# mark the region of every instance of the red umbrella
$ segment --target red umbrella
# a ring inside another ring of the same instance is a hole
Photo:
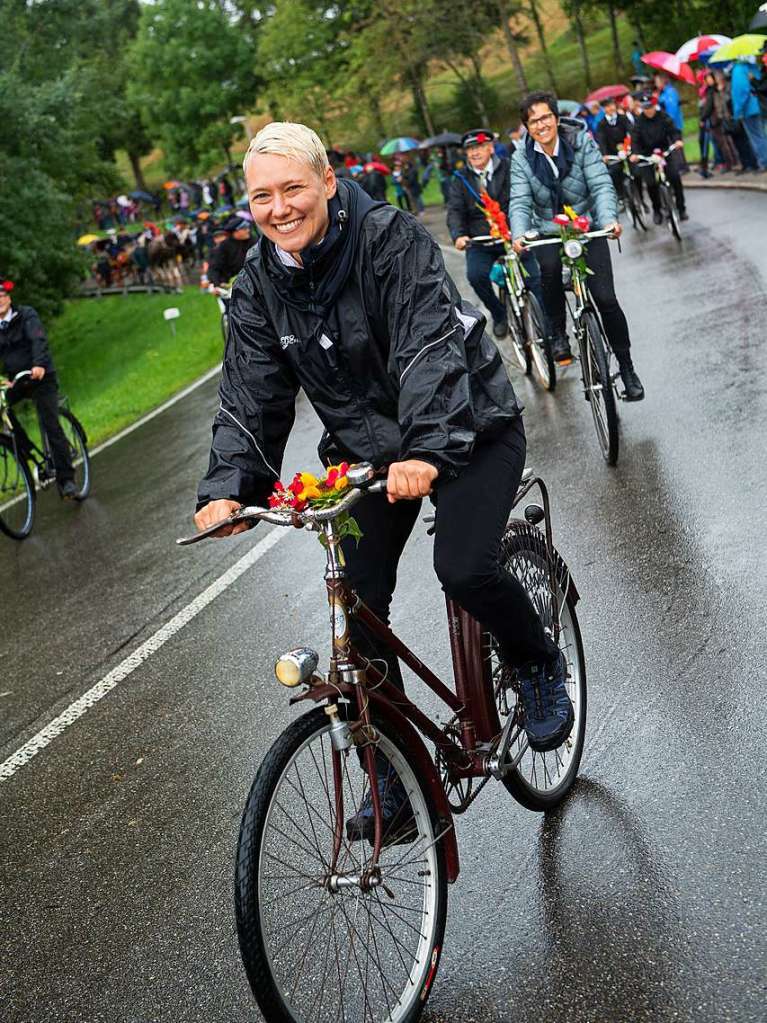
[[[594,102],[600,102],[612,98],[617,99],[629,94],[630,89],[623,85],[618,84],[604,86],[590,93],[583,103],[588,104]]]
[[[650,67],[682,80],[695,86],[695,78],[692,70],[687,63],[683,63],[673,54],[663,51],[654,51],[643,55],[641,59],[643,63]]]
[[[716,34],[712,34],[695,37],[689,40],[677,50],[675,55],[682,63],[700,59],[699,58],[701,54],[732,41],[730,37]]]
[[[380,161],[372,161],[364,165],[364,170],[368,173],[372,171],[376,171],[382,174],[387,175],[391,173],[391,169],[385,164]]]

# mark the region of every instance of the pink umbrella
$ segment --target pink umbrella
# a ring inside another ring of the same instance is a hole
[[[617,84],[604,86],[590,93],[583,103],[588,104],[594,102],[600,102],[612,98],[617,99],[629,94],[630,90],[627,86]]]
[[[650,67],[682,80],[695,86],[695,78],[692,70],[688,64],[682,62],[673,54],[663,51],[653,51],[643,55],[641,59],[643,63]]]
[[[712,34],[699,36],[689,40],[678,49],[675,55],[678,60],[683,63],[699,59],[700,54],[731,41],[729,37],[722,35]]]

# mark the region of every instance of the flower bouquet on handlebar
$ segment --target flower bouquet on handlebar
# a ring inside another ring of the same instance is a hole
[[[511,343],[516,362],[527,376],[533,372],[544,390],[553,391],[556,383],[555,366],[547,334],[545,316],[537,299],[527,286],[525,279],[528,275],[521,258],[516,254],[512,246],[512,237],[506,216],[499,203],[491,198],[487,192],[482,191],[478,205],[489,224],[490,239],[503,244],[505,250],[493,269],[491,279],[498,288],[499,298],[506,307]]]
[[[285,487],[281,481],[277,481],[273,492],[268,499],[269,509],[300,512],[309,507],[315,510],[327,509],[335,506],[350,484],[348,478],[349,463],[343,462],[338,465],[330,466],[323,477],[319,478],[308,472],[297,472],[289,485]],[[359,542],[363,535],[356,520],[347,512],[341,512],[335,522],[337,535],[339,539],[349,536]],[[326,545],[327,539],[324,533],[319,533],[320,542]]]

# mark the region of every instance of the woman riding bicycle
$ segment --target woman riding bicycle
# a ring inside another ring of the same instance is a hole
[[[66,499],[74,499],[79,493],[74,481],[74,471],[68,442],[60,425],[58,416],[59,398],[56,373],[43,326],[36,311],[30,306],[14,306],[12,300],[13,282],[3,281],[0,285],[0,363],[7,377],[11,379],[19,372],[31,370],[31,377],[18,383],[8,394],[8,402],[12,405],[23,399],[29,399],[35,402],[50,443],[60,495]]]
[[[616,238],[621,235],[615,190],[598,148],[580,121],[559,117],[557,99],[544,91],[527,95],[521,106],[522,119],[528,130],[524,146],[519,146],[512,158],[510,224],[516,252],[524,251],[524,234],[532,229],[545,234],[558,233],[552,219],[568,204],[578,213],[590,216],[596,229],[612,230]],[[588,246],[587,262],[594,275],[589,279],[589,288],[603,320],[605,331],[618,361],[627,401],[643,400],[644,390],[632,363],[628,325],[615,293],[609,247],[606,239],[597,239]],[[536,250],[541,270],[546,314],[550,323],[554,359],[567,364],[572,358],[566,331],[566,310],[560,251],[552,246]]]
[[[198,529],[206,528],[227,516],[243,502],[265,504],[277,478],[294,415],[296,392],[302,387],[327,429],[320,454],[388,467],[388,495],[371,494],[358,504],[354,514],[364,534],[359,546],[347,540],[344,547],[350,583],[376,615],[387,622],[399,558],[419,513],[420,499],[433,493],[436,504],[435,569],[444,589],[495,635],[509,664],[517,668],[525,700],[526,724],[531,747],[551,749],[563,743],[570,731],[574,714],[565,688],[563,660],[520,583],[499,566],[500,541],[524,466],[525,444],[520,407],[481,314],[462,300],[445,269],[439,247],[414,216],[371,199],[355,182],[336,178],[319,137],[303,124],[273,123],[259,131],[243,162],[251,210],[262,236],[236,280],[209,469],[199,488]],[[353,641],[370,657],[383,656],[353,618]],[[389,677],[402,687],[398,662],[389,656]]]

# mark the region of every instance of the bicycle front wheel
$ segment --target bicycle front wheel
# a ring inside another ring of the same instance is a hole
[[[668,222],[671,232],[678,241],[681,241],[682,236],[681,231],[681,225],[675,200],[670,188],[667,184],[663,184],[660,189],[662,204],[668,218]]]
[[[606,346],[601,325],[593,312],[587,310],[583,315],[585,357],[583,361],[583,374],[587,397],[589,401],[600,449],[605,460],[611,466],[617,464],[619,448],[618,417],[614,391],[610,373]]]
[[[502,538],[500,556],[504,569],[515,576],[526,590],[546,629],[553,635],[557,623],[559,646],[565,657],[567,668],[566,686],[574,709],[574,722],[570,737],[559,747],[546,753],[530,750],[523,730],[511,744],[507,758],[517,765],[503,779],[504,786],[520,804],[533,811],[541,812],[552,808],[562,801],[575,782],[584,746],[587,701],[585,660],[568,570],[555,551],[550,552],[556,566],[556,603],[552,594],[549,571],[549,553],[545,538],[537,528],[521,520],[511,519]],[[516,674],[504,665],[493,637],[489,636],[488,654],[497,707],[502,725],[511,713],[521,722],[522,710],[518,698]]]
[[[91,467],[86,435],[82,426],[75,416],[67,409],[59,409],[59,423],[67,440],[70,456],[74,470],[74,481],[77,492],[74,496],[75,500],[82,501],[88,496],[91,486]]]
[[[637,182],[632,178],[627,184],[627,198],[634,228],[646,231],[647,227],[644,217],[644,207]]]
[[[525,332],[523,324],[518,316],[508,292],[506,291],[506,302],[507,318],[512,351],[517,365],[527,376],[531,373],[532,363],[529,348],[526,342]]]
[[[535,375],[542,387],[548,391],[554,391],[556,384],[556,368],[546,330],[544,316],[537,298],[532,292],[528,291],[524,308],[524,314],[525,328],[530,346]]]
[[[236,868],[236,918],[242,959],[254,995],[268,1023],[334,1023],[337,1019],[373,1023],[411,1023],[420,1016],[436,972],[443,939],[447,899],[446,871],[436,809],[401,737],[376,724],[376,760],[390,785],[401,782],[412,810],[405,842],[385,845],[379,858],[380,884],[367,890],[355,882],[372,866],[372,845],[366,840],[349,840],[344,822],[361,809],[371,788],[356,747],[337,753],[330,742],[328,717],[320,707],[294,721],[276,742],[261,765],[247,801],[241,825]],[[337,792],[342,793],[343,819],[337,820]]]
[[[5,437],[0,437],[0,530],[11,538],[21,540],[28,536],[31,531],[34,518],[36,498],[34,482],[27,461],[20,457],[13,442]]]

